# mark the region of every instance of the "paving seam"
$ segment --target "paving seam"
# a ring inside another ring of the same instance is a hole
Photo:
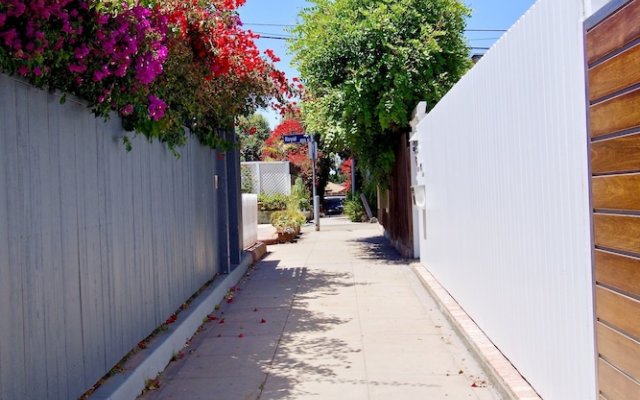
[[[370,388],[369,381],[369,373],[367,369],[367,362],[365,347],[363,338],[363,334],[362,317],[360,313],[360,304],[355,275],[355,267],[353,261],[349,263],[351,270],[353,281],[356,300],[356,304],[358,319],[358,323],[360,330],[360,336],[362,344],[362,356],[364,364],[364,368],[365,376],[367,391],[367,398],[371,398]]]
[[[285,320],[282,331],[275,347],[275,351],[269,364],[270,367],[272,367],[279,350],[291,313],[294,303],[296,300],[296,296],[299,292],[300,285],[304,276],[302,276],[298,281],[297,286],[296,284],[295,292],[289,305],[289,311]],[[272,373],[268,372],[259,388],[260,392],[256,398],[256,400],[260,400],[262,396],[268,380],[271,374]],[[309,257],[308,253],[301,269],[303,272],[307,267]],[[312,251],[315,247],[315,242],[312,248]]]

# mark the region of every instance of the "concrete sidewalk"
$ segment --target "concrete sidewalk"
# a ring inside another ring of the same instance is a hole
[[[498,395],[411,270],[408,261],[400,259],[381,237],[378,224],[351,224],[338,218],[324,223],[319,233],[308,227],[299,243],[268,247],[271,252],[241,284],[231,303],[224,304],[214,313],[217,320],[205,324],[203,331],[196,336],[182,359],[171,363],[160,379],[160,388],[146,394],[143,399],[202,399],[213,400],[272,399],[429,399],[499,399]]]

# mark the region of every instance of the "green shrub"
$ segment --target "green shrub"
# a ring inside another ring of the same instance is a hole
[[[292,188],[291,200],[290,201],[289,208],[298,210],[302,211],[311,209],[310,202],[310,197],[306,188],[303,179],[298,177],[295,182]]]
[[[346,214],[350,221],[355,222],[362,222],[365,216],[365,211],[361,201],[358,194],[355,196],[348,196],[344,203],[344,213]]]
[[[292,195],[293,196],[290,196],[287,209],[299,211],[307,211],[311,209],[310,202],[311,201],[307,198],[299,198]]]
[[[258,206],[259,210],[264,211],[273,211],[286,210],[290,202],[289,196],[282,194],[260,194],[258,197]]]

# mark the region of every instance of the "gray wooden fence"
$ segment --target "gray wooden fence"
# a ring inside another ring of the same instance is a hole
[[[238,158],[234,153],[225,164],[212,150],[201,147],[195,140],[181,151],[182,157],[178,160],[159,143],[148,144],[144,138],[134,138],[132,152],[127,153],[120,142],[123,134],[118,117],[105,122],[94,117],[81,102],[71,99],[60,105],[59,97],[31,87],[20,81],[0,75],[0,399],[75,399],[94,383],[207,281],[226,267],[227,259],[237,259],[237,214],[238,171],[233,167]],[[222,172],[220,184],[232,183],[223,191],[215,189],[213,176]],[[229,212],[223,222],[218,211],[221,207]],[[224,258],[220,256],[220,247],[225,245]]]

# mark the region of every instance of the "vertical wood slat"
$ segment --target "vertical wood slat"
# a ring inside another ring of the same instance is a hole
[[[10,282],[11,276],[9,271],[10,267],[8,241],[9,243],[9,223],[6,200],[5,196],[0,196],[0,315],[9,315],[11,307],[11,291]],[[9,365],[9,352],[5,347],[11,344],[6,342],[10,336],[8,324],[3,324],[0,324],[0,388],[8,388],[10,384],[10,368],[2,365]],[[5,104],[0,109],[0,132],[8,131],[10,125],[8,120],[13,117],[7,113],[8,109],[12,108],[12,104]],[[7,175],[7,169],[4,163],[0,162],[0,191],[4,191],[9,189]],[[5,148],[10,145],[5,142],[9,135],[2,135],[0,138],[0,148]],[[0,93],[10,91],[6,82],[0,80]],[[0,389],[0,396],[3,396],[3,391]]]
[[[80,384],[84,385],[85,373],[83,346],[82,318],[79,245],[79,239],[80,233],[78,211],[81,195],[78,191],[78,177],[80,173],[77,162],[77,155],[75,144],[79,135],[83,133],[79,127],[79,122],[76,118],[76,113],[81,105],[68,101],[68,107],[54,110],[60,114],[61,131],[60,140],[60,183],[61,205],[59,217],[62,235],[60,236],[62,255],[60,268],[63,279],[63,289],[64,297],[61,306],[64,311],[65,337],[65,350],[67,361],[67,369],[66,373],[69,396],[73,396]]]
[[[47,382],[46,362],[44,357],[45,341],[45,322],[43,293],[44,289],[44,278],[42,250],[43,244],[42,228],[41,224],[43,199],[41,191],[42,182],[39,176],[40,161],[37,149],[40,138],[39,133],[43,128],[43,119],[24,119],[18,129],[19,145],[18,152],[20,165],[25,172],[22,176],[24,191],[22,201],[31,206],[26,209],[23,230],[26,234],[20,246],[24,251],[27,264],[32,270],[27,274],[23,274],[23,308],[26,312],[25,337],[25,363],[30,366],[30,385],[46,388]],[[43,96],[30,96],[34,89],[29,89],[17,92],[17,110],[19,114],[43,113]]]
[[[2,366],[0,370],[0,397],[9,398],[26,398],[27,392],[25,383],[26,369],[24,349],[25,343],[24,329],[25,317],[22,311],[23,280],[21,267],[22,253],[20,246],[24,236],[22,225],[24,213],[24,204],[21,200],[23,190],[18,152],[18,116],[15,93],[16,89],[12,81],[0,80],[0,96],[3,100],[0,109],[0,129],[13,134],[0,135],[0,151],[4,151],[0,160],[3,165],[5,182],[0,191],[3,195],[0,204],[6,217],[0,220],[0,228],[7,239],[1,246],[7,246],[0,256],[0,310],[3,314],[3,321],[8,321],[12,323],[0,323],[0,362]]]
[[[109,275],[111,305],[110,310],[111,319],[110,338],[112,352],[108,354],[108,365],[114,365],[118,360],[119,350],[126,347],[124,338],[127,318],[129,314],[126,307],[128,301],[125,283],[127,281],[124,274],[126,270],[124,259],[124,242],[122,238],[124,230],[124,222],[127,214],[123,209],[123,191],[122,187],[125,183],[123,179],[124,157],[129,155],[123,152],[106,151],[107,184],[106,189],[107,224],[109,228],[107,231],[106,250],[109,257],[108,271]],[[118,136],[111,123],[105,126],[106,144],[115,141]]]
[[[43,225],[43,243],[42,254],[45,282],[43,295],[45,303],[45,346],[47,377],[47,389],[51,397],[62,398],[68,398],[67,383],[63,376],[67,370],[67,364],[65,350],[65,334],[64,327],[59,321],[64,321],[64,309],[60,306],[63,302],[63,294],[59,289],[64,285],[62,275],[57,267],[61,264],[62,253],[60,244],[61,226],[55,216],[59,214],[61,204],[60,185],[60,176],[56,173],[60,168],[58,159],[60,134],[59,114],[49,112],[53,104],[58,104],[56,100],[49,97],[47,101],[45,113],[48,117],[45,129],[49,134],[41,136],[39,151],[43,160],[39,170],[42,187],[41,194],[44,200],[41,221]]]
[[[101,295],[98,299],[97,306],[100,311],[98,318],[99,323],[102,330],[102,345],[98,346],[101,360],[100,371],[108,370],[112,364],[108,363],[109,353],[113,350],[110,336],[111,322],[111,316],[110,312],[111,304],[111,298],[109,272],[109,268],[103,266],[109,266],[108,255],[108,250],[109,246],[107,234],[106,211],[106,192],[105,187],[108,181],[106,174],[108,170],[106,163],[104,151],[105,139],[105,124],[97,122],[95,130],[96,149],[95,162],[97,167],[96,175],[97,205],[96,203],[97,211],[99,247],[98,265],[102,267],[98,269],[96,277],[101,287]]]
[[[589,31],[586,38],[587,44],[587,57],[589,65],[602,57],[624,46],[640,36],[640,26],[637,22],[640,18],[640,3],[636,1],[632,1],[631,3]]]

